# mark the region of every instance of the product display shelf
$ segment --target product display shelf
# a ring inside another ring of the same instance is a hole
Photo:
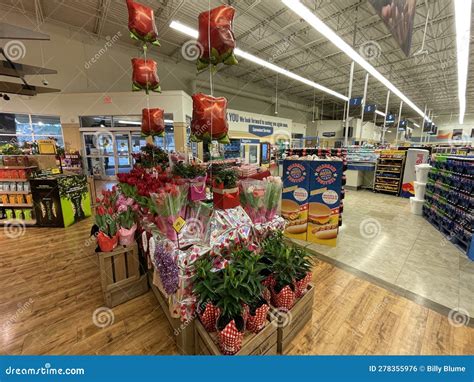
[[[423,214],[427,220],[431,223],[447,237],[451,242],[459,247],[463,251],[467,253],[468,257],[474,260],[473,232],[474,186],[474,158],[448,157],[438,157],[434,164],[433,169],[429,172],[426,195],[426,200],[423,210]]]
[[[391,194],[399,195],[401,188],[405,158],[405,152],[401,151],[382,150],[378,159],[375,173],[374,188],[374,192],[390,193]]]

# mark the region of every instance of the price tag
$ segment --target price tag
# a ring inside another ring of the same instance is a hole
[[[60,174],[60,169],[58,168],[53,168],[51,172],[53,174]]]
[[[182,217],[178,217],[173,224],[173,227],[177,233],[180,233],[181,229],[182,230],[186,223],[184,219]]]

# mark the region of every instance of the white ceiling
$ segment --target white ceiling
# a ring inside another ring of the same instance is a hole
[[[371,60],[372,64],[422,109],[426,105],[437,115],[458,113],[456,55],[453,1],[441,0],[417,0],[411,56],[407,58],[367,0],[306,0],[306,5],[311,9],[346,41],[358,50],[362,45],[370,41],[380,47],[380,55]],[[170,20],[178,20],[197,29],[197,18],[199,13],[207,9],[224,3],[233,5],[237,10],[234,28],[238,46],[242,49],[310,79],[343,94],[347,94],[350,64],[349,58],[277,0],[243,0],[235,1],[205,0],[140,0],[154,9],[162,46],[159,52],[181,61],[181,47],[189,38],[169,28]],[[39,17],[39,22],[60,22],[80,28],[85,32],[101,36],[113,35],[119,31],[126,34],[128,17],[125,0],[0,0],[0,6]],[[245,62],[237,66],[221,69],[222,73],[266,87],[275,87],[276,80],[275,73]],[[297,96],[312,104],[315,90],[299,83],[280,76],[279,89],[288,98]],[[372,78],[369,82],[368,101],[384,106],[387,89]],[[316,101],[319,105],[323,104],[328,116],[342,112],[343,103],[317,92]],[[353,96],[362,96],[365,72],[356,65]],[[470,70],[467,93],[467,113],[474,113],[474,86]],[[422,46],[427,11],[430,15],[423,54],[416,55]],[[390,109],[397,113],[400,101],[391,96]],[[473,41],[471,41],[471,67],[473,67]]]

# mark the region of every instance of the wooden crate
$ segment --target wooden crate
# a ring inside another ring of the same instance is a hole
[[[111,308],[147,292],[148,286],[146,275],[140,275],[138,248],[137,244],[130,246],[119,246],[111,252],[98,252],[102,288],[106,305]]]
[[[277,355],[277,327],[276,323],[271,321],[270,315],[268,316],[266,327],[256,334],[245,331],[241,350],[234,355]],[[196,354],[201,355],[222,355],[219,348],[217,333],[208,333],[197,318],[195,321],[195,342]]]
[[[148,274],[149,283],[153,292],[169,323],[175,337],[176,345],[180,353],[186,355],[195,355],[194,340],[194,325],[196,320],[191,320],[183,323],[180,319],[172,317],[170,313],[168,300],[162,293],[153,283],[153,271],[149,271]]]
[[[278,354],[285,354],[291,342],[298,334],[311,320],[313,312],[314,290],[315,289],[313,285],[309,284],[307,292],[300,298],[289,312],[288,314],[280,312],[274,308],[272,312],[277,318],[279,322],[278,327],[278,344],[277,348]]]

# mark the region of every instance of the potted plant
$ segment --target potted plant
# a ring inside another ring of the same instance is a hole
[[[265,268],[260,254],[256,254],[246,249],[241,250],[233,253],[235,265],[242,274],[242,300],[244,304],[244,315],[246,315],[246,327],[250,332],[257,333],[264,328],[269,307],[268,302],[264,297],[265,286],[261,283],[264,279],[262,272]]]
[[[207,175],[206,168],[196,164],[190,163],[179,162],[174,164],[173,170],[173,174],[188,180],[189,184],[189,192],[188,196],[190,201],[200,201],[206,199],[206,185]]]
[[[107,209],[102,205],[98,205],[96,212],[96,223],[99,228],[99,232],[97,236],[97,241],[101,251],[104,252],[109,252],[113,251],[116,247],[118,243],[118,239],[117,224],[115,219],[115,215],[111,206]]]
[[[312,273],[311,271],[313,263],[312,260],[313,255],[300,247],[292,246],[296,274],[294,282],[295,288],[295,292],[296,298],[299,298],[305,294],[307,290],[308,285],[312,278]]]
[[[128,246],[133,244],[135,232],[137,228],[136,219],[136,213],[138,206],[132,198],[126,198],[122,195],[120,195],[117,201],[117,206],[118,218],[120,226],[119,233],[119,241],[120,245]]]
[[[197,296],[198,302],[197,312],[200,320],[203,325],[208,332],[216,332],[216,323],[220,313],[217,303],[219,297],[216,291],[217,288],[222,281],[220,272],[216,271],[213,266],[213,259],[208,255],[202,257],[195,262],[195,274],[193,277],[193,293]]]
[[[271,290],[272,296],[272,304],[281,310],[287,311],[292,308],[296,299],[295,287],[293,282],[296,278],[296,268],[293,257],[293,251],[291,246],[284,245],[280,251],[273,254],[272,263],[273,261],[272,268],[274,280],[274,285]]]
[[[213,185],[213,200],[215,208],[223,209],[227,209],[234,208],[240,205],[239,188],[237,187],[238,177],[237,171],[233,168],[225,168],[214,174]]]

